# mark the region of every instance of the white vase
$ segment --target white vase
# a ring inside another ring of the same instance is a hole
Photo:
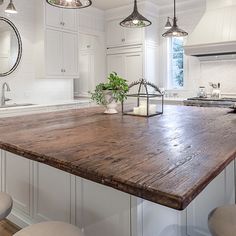
[[[110,91],[104,91],[105,97],[107,102],[106,109],[104,113],[107,114],[116,114],[119,112],[116,110],[117,104],[112,95],[112,92]]]

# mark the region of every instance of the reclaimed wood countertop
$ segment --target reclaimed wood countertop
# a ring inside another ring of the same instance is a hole
[[[48,113],[0,119],[0,148],[32,160],[38,161],[81,177],[119,190],[133,195],[174,209],[181,210],[185,209],[192,200],[236,157],[236,114],[228,114],[229,109],[191,107],[177,106],[166,106],[164,115],[147,119],[139,117],[116,115],[111,116],[102,114],[102,109],[92,108]]]

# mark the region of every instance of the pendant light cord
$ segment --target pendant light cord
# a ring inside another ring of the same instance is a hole
[[[176,18],[176,0],[174,0],[174,18]]]
[[[137,11],[137,0],[134,0],[134,10]]]

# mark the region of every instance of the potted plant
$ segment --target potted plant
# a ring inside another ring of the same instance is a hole
[[[122,102],[123,101],[127,98],[126,95],[129,89],[129,87],[126,80],[118,76],[116,72],[114,72],[109,75],[107,83],[101,83],[97,85],[95,90],[94,92],[90,92],[91,94],[91,99],[97,103],[98,105],[102,105],[106,107],[106,109],[104,113],[109,114],[114,114],[118,113],[116,109],[117,105],[118,102]]]

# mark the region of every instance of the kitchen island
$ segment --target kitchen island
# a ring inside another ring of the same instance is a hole
[[[230,114],[228,109],[204,108],[177,106],[166,106],[164,115],[146,119],[139,117],[115,115],[111,116],[102,115],[102,109],[94,108],[56,112],[0,119],[0,135],[2,190],[7,191],[11,194],[11,190],[20,178],[15,178],[14,174],[21,176],[22,172],[18,173],[18,169],[23,168],[28,171],[21,182],[28,193],[28,207],[23,204],[24,193],[12,192],[19,195],[19,199],[14,198],[16,205],[12,218],[16,222],[34,223],[43,220],[59,219],[58,214],[68,214],[66,218],[59,218],[75,224],[84,230],[86,236],[95,235],[149,236],[208,235],[207,226],[207,215],[210,210],[218,205],[235,202],[235,175],[234,160],[236,156],[236,119],[235,114]],[[57,205],[58,194],[52,194],[70,192],[62,200],[64,207]],[[57,171],[53,182],[53,171]],[[52,196],[51,201],[45,197]],[[52,210],[47,213],[47,207]],[[101,207],[97,213],[95,209]],[[108,225],[110,229],[104,230]],[[109,212],[109,207],[114,208]]]

